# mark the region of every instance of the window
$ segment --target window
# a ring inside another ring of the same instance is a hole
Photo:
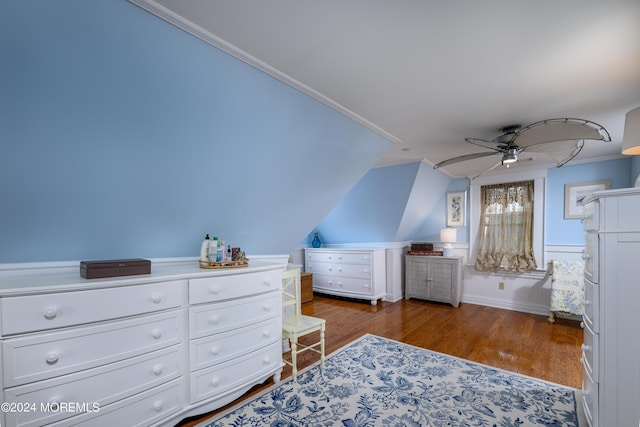
[[[534,180],[481,186],[480,211],[480,219],[478,231],[478,249],[475,264],[476,269],[482,271],[494,271],[500,269],[517,272],[522,272],[535,270],[537,266],[534,255],[533,245],[534,201]]]
[[[521,171],[511,171],[507,174],[498,174],[479,177],[470,181],[469,216],[469,230],[470,254],[469,264],[473,267],[479,253],[481,205],[481,190],[483,186],[490,186],[496,184],[505,184],[527,181],[533,181],[533,221],[532,242],[534,258],[538,268],[544,270],[544,231],[545,194],[546,169],[529,169]],[[491,273],[491,270],[483,270],[487,273]],[[500,269],[504,274],[508,271]]]

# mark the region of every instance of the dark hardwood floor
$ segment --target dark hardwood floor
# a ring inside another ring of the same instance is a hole
[[[549,324],[546,316],[529,314],[464,303],[455,309],[450,305],[417,300],[403,300],[393,303],[380,301],[375,307],[364,301],[327,297],[315,294],[313,301],[303,305],[303,314],[321,317],[327,320],[326,347],[327,355],[364,334],[369,333],[492,366],[576,388],[581,388],[582,369],[580,364],[581,346],[583,340],[582,329],[577,321],[558,319],[555,324]],[[306,352],[298,357],[299,370],[319,360],[318,354]],[[181,427],[193,426],[211,416],[213,413],[191,418],[179,423]],[[247,395],[252,395],[274,384],[271,379],[263,384],[253,388]],[[282,379],[291,375],[291,368],[285,364]],[[318,338],[313,336],[303,338],[300,342],[312,342],[309,338]]]

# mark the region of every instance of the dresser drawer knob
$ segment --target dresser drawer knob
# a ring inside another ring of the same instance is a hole
[[[263,335],[264,338],[268,338],[272,335],[271,334],[269,330],[265,330],[262,335]]]
[[[218,295],[220,290],[219,287],[215,286],[210,288],[210,292],[214,295]]]
[[[163,369],[162,365],[155,365],[152,370],[153,374],[157,376],[163,373]]]
[[[47,354],[46,359],[47,364],[51,364],[50,365],[57,363],[59,359],[59,355],[56,353],[52,352],[52,353]]]
[[[269,356],[266,356],[263,360],[263,364],[265,365],[269,365],[271,362],[271,360]]]
[[[153,338],[158,339],[162,337],[162,331],[160,328],[156,328],[152,330],[152,336]]]
[[[269,312],[271,309],[271,308],[270,304],[266,303],[265,305],[264,303],[263,309],[265,312]]]
[[[153,406],[154,410],[157,412],[158,412],[162,411],[163,407],[163,402],[161,401],[156,401]]]
[[[268,278],[263,280],[263,284],[268,287],[271,286],[272,283],[270,279],[269,280]]]
[[[57,407],[60,403],[60,399],[56,398],[53,398],[48,401],[48,402],[50,406]]]
[[[219,354],[219,347],[217,346],[213,346],[212,348],[211,346],[210,353],[214,356],[220,355]]]
[[[161,302],[162,302],[162,295],[157,293],[152,296],[152,301],[157,304]]]
[[[219,383],[219,378],[215,377],[211,379],[211,383],[214,387],[218,387]]]
[[[210,323],[214,324],[218,324],[220,320],[219,316],[218,315],[214,315],[210,317]]]
[[[44,317],[49,320],[55,319],[58,313],[57,309],[53,307],[48,307],[50,308],[45,309],[44,313]]]

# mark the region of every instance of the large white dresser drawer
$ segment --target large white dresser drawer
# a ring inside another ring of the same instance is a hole
[[[335,263],[342,264],[370,264],[372,260],[372,257],[370,253],[362,252],[340,253],[342,252],[323,252],[321,251],[317,252],[309,250],[307,253],[306,262],[313,262]]]
[[[145,285],[120,286],[112,288],[11,297],[1,298],[2,334],[8,335],[63,327],[141,314],[178,307],[183,304],[184,289],[187,285],[186,279]]]
[[[3,366],[4,386],[8,387],[53,377],[113,362],[179,343],[184,327],[184,313],[181,309],[106,323],[51,332],[34,334],[5,340],[2,344],[4,362]]]
[[[582,254],[582,258],[585,262],[584,267],[584,274],[586,278],[596,284],[599,284],[599,235],[594,233],[589,233],[585,235],[585,247]]]
[[[307,272],[310,272],[314,274],[333,275],[339,277],[348,277],[370,279],[372,274],[371,268],[369,264],[335,264],[318,262],[307,263]]]
[[[583,332],[584,340],[581,348],[582,350],[582,363],[586,372],[587,372],[594,382],[599,382],[599,335],[592,332],[588,325],[585,325]]]
[[[595,333],[599,333],[600,329],[600,321],[599,294],[600,296],[599,285],[593,283],[589,280],[585,278],[584,283],[584,311],[583,322],[588,325],[591,330]]]
[[[276,317],[266,321],[242,328],[219,334],[217,334],[190,341],[190,366],[193,371],[238,358],[243,355],[273,343],[281,339],[282,331],[282,323],[280,317]]]
[[[584,204],[583,209],[582,222],[584,231],[595,231],[599,230],[600,224],[599,211],[599,203],[596,199],[595,201],[588,203]]]
[[[234,298],[277,290],[281,288],[281,270],[271,270],[259,272],[206,278],[189,279],[189,304],[195,304],[227,300]]]
[[[354,294],[371,295],[372,291],[371,280],[354,278],[340,277],[314,274],[313,281],[314,288],[320,291],[324,290],[348,294]]]
[[[35,411],[12,413],[7,413],[7,421],[9,425],[38,427],[68,417],[69,411],[57,410],[56,404],[71,402],[85,404],[90,408],[95,404],[101,407],[146,390],[182,375],[184,368],[180,346],[175,346],[98,368],[80,372],[51,380],[38,382],[4,390],[6,402],[16,402],[28,404],[37,402]],[[48,409],[42,405],[49,405]]]
[[[189,332],[191,338],[197,338],[246,326],[281,315],[282,297],[281,292],[272,292],[247,298],[197,306],[189,308]]]
[[[80,426],[84,427],[127,426],[143,427],[156,424],[182,409],[184,405],[182,380],[174,380],[158,387],[131,397],[100,408],[99,412],[88,413],[52,424],[51,427],[61,427]]]
[[[259,377],[263,372],[265,376],[276,368],[282,366],[282,351],[281,342],[276,342],[260,350],[215,366],[197,371],[191,374],[191,402],[194,403],[206,398],[214,396],[222,396],[241,386],[248,378],[255,377]]]
[[[586,419],[587,419],[589,426],[595,426],[595,423],[598,419],[599,391],[599,387],[598,383],[594,382],[586,371],[585,372],[582,384],[582,401]]]

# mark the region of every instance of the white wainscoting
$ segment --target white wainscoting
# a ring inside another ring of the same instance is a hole
[[[462,302],[519,311],[547,316],[549,312],[550,290],[549,263],[554,259],[566,261],[574,261],[580,259],[584,247],[580,245],[545,245],[544,260],[537,271],[520,274],[504,273],[489,273],[477,272],[469,262],[469,243],[454,243],[454,255],[464,257]],[[396,243],[357,244],[326,245],[335,248],[375,247],[386,247],[386,257],[387,295],[384,301],[395,302],[401,300],[404,296],[404,255],[411,242],[398,242]],[[295,263],[304,264],[304,258],[302,249],[298,249],[292,252],[290,261]],[[441,244],[434,242],[434,249],[441,250]],[[499,282],[504,282],[504,290],[499,289]]]
[[[545,248],[544,263],[538,266],[539,270],[532,272],[518,274],[510,273],[486,273],[476,271],[472,266],[466,265],[464,270],[463,291],[462,298],[463,302],[495,307],[543,315],[549,315],[550,287],[549,264],[553,259],[568,261],[579,260],[583,249],[583,245],[547,245]],[[504,282],[504,289],[499,289],[500,282]]]

